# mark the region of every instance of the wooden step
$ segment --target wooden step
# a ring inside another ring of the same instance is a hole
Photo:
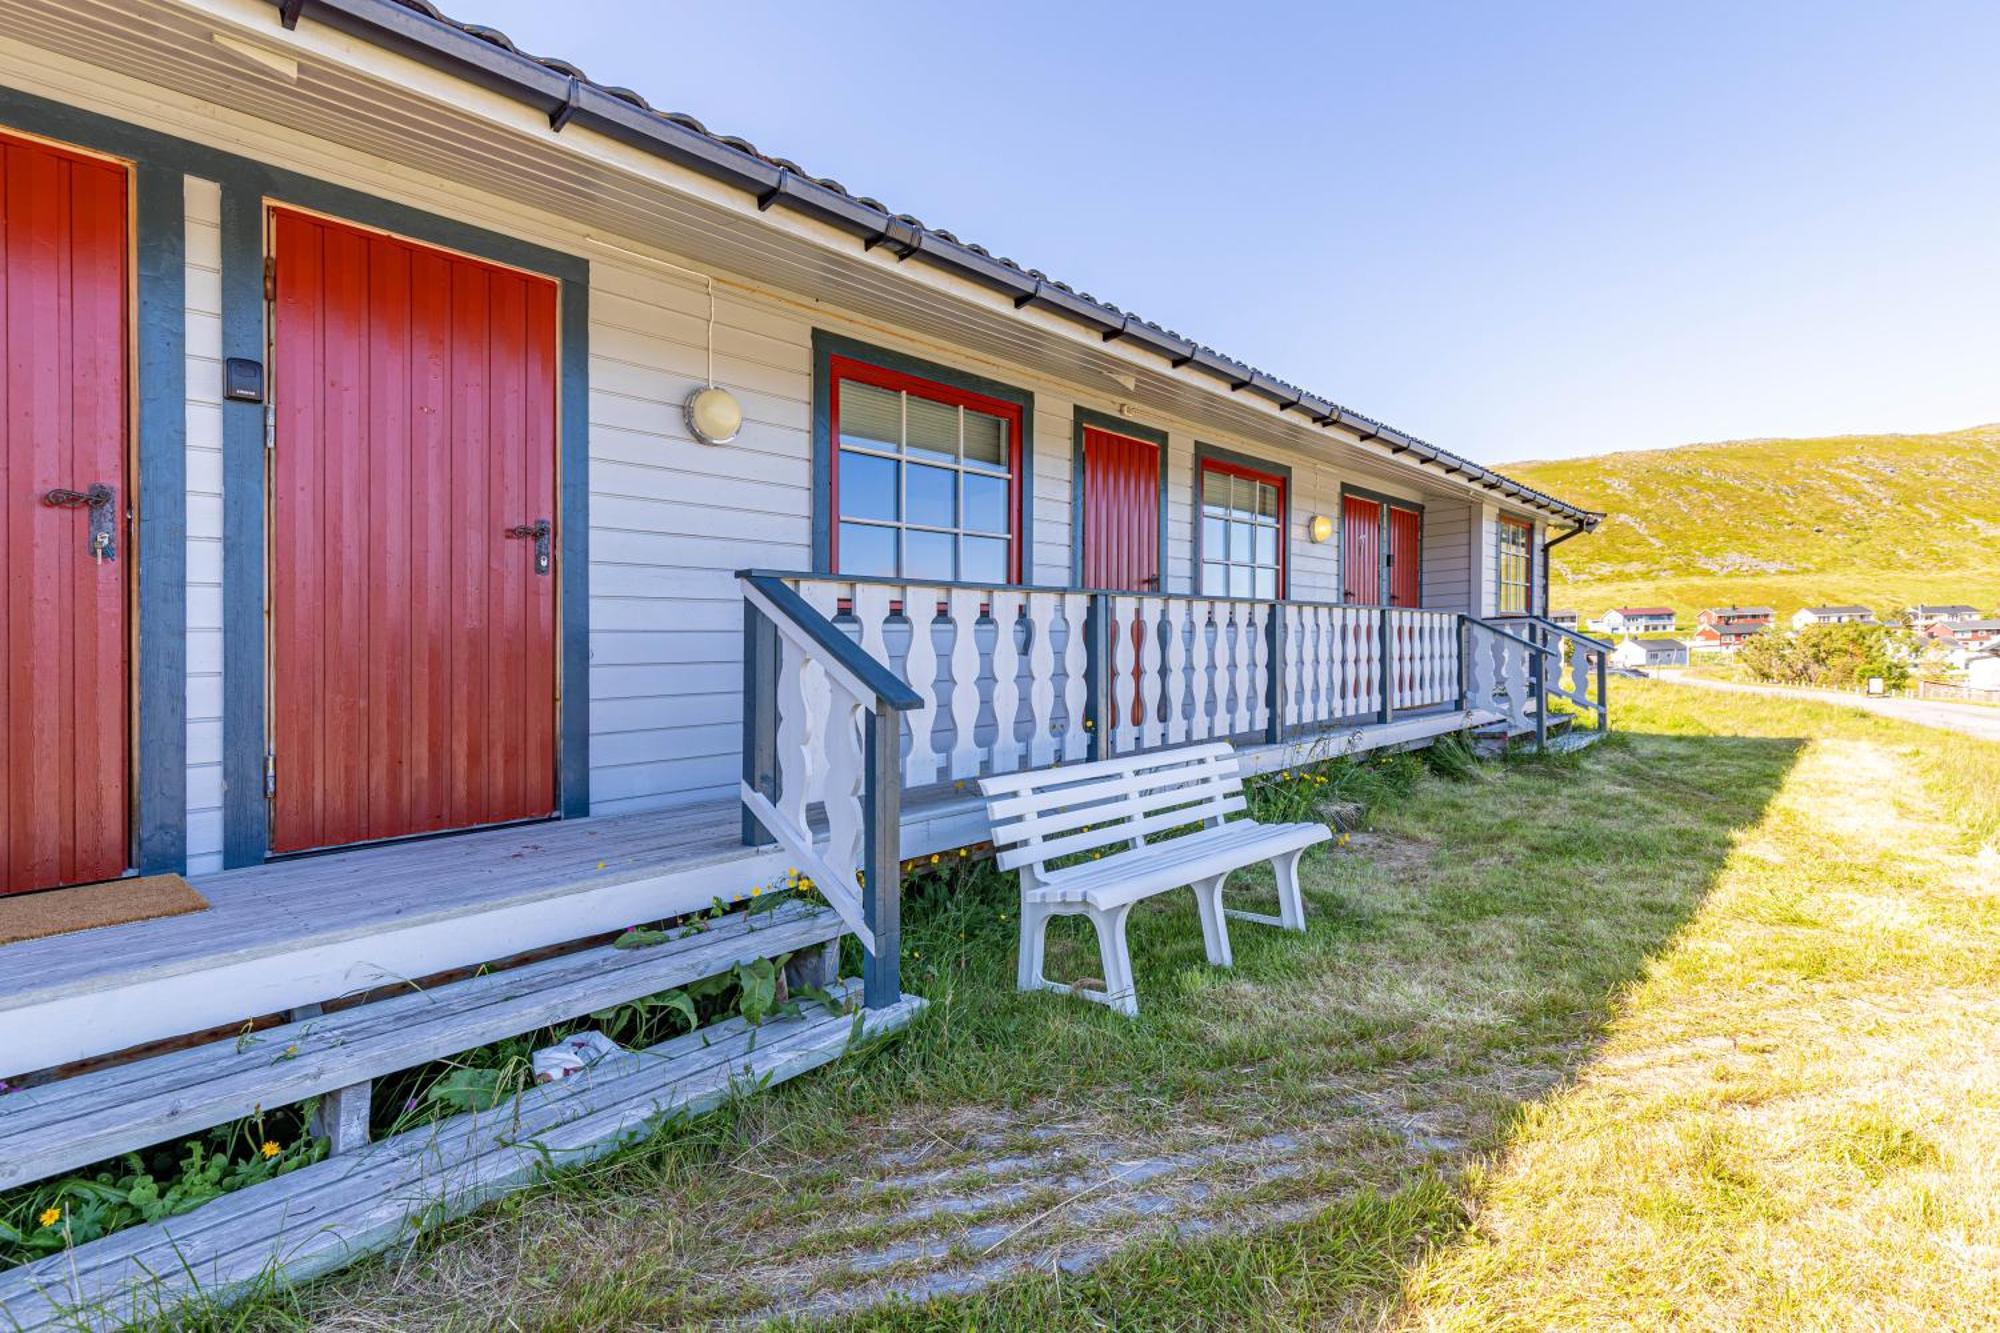
[[[603,946],[294,1022],[236,1039],[210,1043],[19,1091],[0,1100],[0,1189],[48,1177],[70,1169],[340,1089],[726,971],[737,963],[791,953],[838,938],[846,929],[832,910],[795,901],[770,912],[732,914],[687,937],[639,950]]]
[[[121,1232],[0,1275],[0,1310],[17,1330],[114,1328],[139,1318],[158,1318],[192,1299],[224,1303],[265,1281],[296,1282],[333,1270],[561,1168],[584,1164],[642,1136],[667,1118],[710,1110],[728,1100],[836,1060],[856,1042],[905,1026],[924,1005],[912,995],[881,1009],[844,1012],[862,993],[858,979],[833,986],[842,1012],[808,1001],[799,1015],[771,1019],[756,1029],[736,1018],[642,1051],[621,1053],[561,1083],[531,1088],[492,1109],[425,1125],[212,1201],[182,1216]]]

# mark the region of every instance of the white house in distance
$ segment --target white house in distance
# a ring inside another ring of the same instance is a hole
[[[1687,645],[1678,639],[1666,638],[1639,639],[1627,637],[1612,651],[1611,660],[1614,665],[1631,669],[1688,666],[1689,652]]]
[[[1581,621],[1580,613],[1575,610],[1551,610],[1548,617],[1551,622],[1559,627],[1574,630],[1579,629]]]
[[[1948,625],[1961,622],[1978,620],[1980,616],[1977,607],[1961,604],[1930,605],[1918,604],[1909,608],[1905,617],[1910,628],[1920,631],[1928,629],[1934,625]]]
[[[1970,688],[2000,693],[2000,650],[1989,650],[1971,656],[1965,664],[1966,682]]]
[[[1607,611],[1596,623],[1597,629],[1616,634],[1632,634],[1670,632],[1675,628],[1676,619],[1674,610],[1664,607],[1621,607]]]
[[[1794,629],[1802,629],[1816,625],[1851,624],[1876,624],[1875,614],[1867,607],[1855,605],[1837,605],[1802,608],[1791,617],[1791,624]]]

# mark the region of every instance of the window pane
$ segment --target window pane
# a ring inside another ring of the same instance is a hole
[[[1238,562],[1250,562],[1254,557],[1254,529],[1252,524],[1241,519],[1235,519],[1229,524],[1230,536],[1229,559]]]
[[[1232,565],[1230,569],[1230,596],[1252,596],[1252,572],[1248,566]]]
[[[895,557],[896,529],[843,522],[840,526],[839,564],[841,572],[857,575],[876,575],[893,576],[897,573]]]
[[[964,527],[973,530],[1001,533],[1009,531],[1009,483],[1005,478],[983,476],[969,472],[964,475]]]
[[[998,584],[1008,582],[1008,544],[1004,539],[967,537],[961,540],[959,578],[963,581]]]
[[[1256,596],[1260,598],[1276,598],[1277,578],[1276,570],[1271,568],[1263,568],[1256,571],[1255,580]]]
[[[1203,511],[1205,515],[1220,516],[1226,511],[1230,494],[1228,480],[1225,476],[1204,470],[1202,475]]]
[[[843,451],[840,456],[840,508],[842,516],[894,520],[897,516],[897,475],[900,465],[894,460]]]
[[[913,524],[943,527],[956,526],[955,482],[957,473],[948,469],[913,464],[906,467],[906,521]]]
[[[955,578],[953,553],[954,538],[950,534],[916,531],[910,530],[903,533],[903,575],[910,578],[949,580]]]
[[[843,443],[892,452],[899,448],[902,411],[900,393],[844,379],[840,384],[840,430]]]
[[[1225,523],[1221,518],[1204,517],[1202,532],[1202,553],[1207,559],[1226,559],[1227,532]]]
[[[1203,566],[1202,591],[1204,595],[1215,596],[1227,595],[1227,567],[1223,564],[1215,562],[1206,562]]]
[[[1255,530],[1255,560],[1259,565],[1275,566],[1277,562],[1277,531],[1274,527],[1260,525]]]
[[[1004,470],[1010,466],[1008,439],[1008,423],[1001,418],[969,409],[964,411],[964,456],[967,462]]]
[[[1261,515],[1275,519],[1278,513],[1278,491],[1276,487],[1260,483],[1257,488],[1257,512]]]
[[[909,454],[956,461],[958,449],[959,411],[957,407],[910,395],[907,400],[907,445]]]

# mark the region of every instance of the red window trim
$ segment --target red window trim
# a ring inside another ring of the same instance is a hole
[[[1210,471],[1268,484],[1276,489],[1278,499],[1277,596],[1280,601],[1289,597],[1289,495],[1285,479],[1280,475],[1223,459],[1204,457],[1200,460],[1201,475],[1204,480]],[[1201,589],[1202,569],[1206,553],[1200,547],[1197,535],[1196,567],[1193,572],[1195,589]],[[1196,497],[1196,531],[1199,535],[1204,495],[1198,493]]]
[[[842,383],[852,381],[890,390],[898,390],[933,401],[976,410],[1007,420],[1009,433],[1009,490],[1008,577],[1012,583],[1020,584],[1023,556],[1021,541],[1025,499],[1022,486],[1023,416],[1021,405],[845,356],[832,354],[828,362],[829,390],[829,566],[836,575],[840,572],[840,537],[841,517],[839,488],[841,443],[840,412]]]

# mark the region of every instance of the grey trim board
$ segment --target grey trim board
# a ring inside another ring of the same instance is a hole
[[[831,414],[831,358],[837,355],[1012,404],[1021,408],[1021,468],[1017,483],[1020,495],[1018,545],[1020,561],[1019,582],[1032,583],[1034,555],[1033,537],[1034,397],[1031,391],[817,328],[812,331],[812,477],[811,562],[814,573],[832,574],[832,471],[834,455]]]

